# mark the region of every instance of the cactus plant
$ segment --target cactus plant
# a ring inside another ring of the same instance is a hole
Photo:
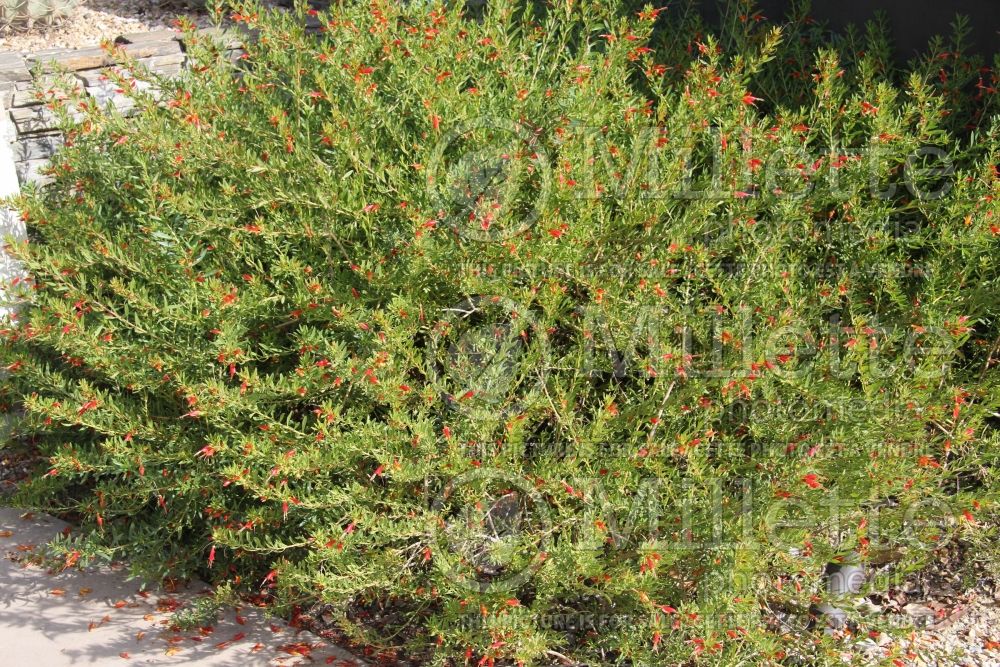
[[[28,30],[37,27],[47,27],[55,24],[69,16],[74,8],[78,5],[79,0],[0,0],[0,34],[8,32]]]

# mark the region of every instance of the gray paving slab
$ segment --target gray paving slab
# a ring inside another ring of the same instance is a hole
[[[142,589],[139,580],[129,580],[125,565],[80,570],[73,568],[56,573],[27,562],[30,555],[66,528],[68,524],[47,515],[0,507],[0,648],[0,666],[61,667],[81,665],[190,665],[198,667],[265,667],[307,665],[359,666],[365,664],[342,649],[309,632],[293,628],[281,619],[269,618],[258,607],[226,608],[212,625],[182,632],[172,630],[172,614],[178,609],[187,608],[208,591],[208,585],[198,581],[173,591],[160,588]]]

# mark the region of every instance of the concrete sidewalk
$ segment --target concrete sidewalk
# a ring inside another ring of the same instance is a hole
[[[309,632],[299,631],[278,619],[267,619],[258,608],[228,609],[213,626],[184,632],[172,632],[169,627],[172,612],[187,607],[209,588],[202,582],[172,593],[161,589],[141,592],[138,580],[126,581],[127,573],[122,567],[82,570],[71,569],[55,575],[22,560],[63,530],[68,524],[51,517],[0,507],[0,665],[7,667],[61,667],[73,665],[194,665],[200,667],[238,667],[313,665],[357,666],[365,664],[343,650]]]

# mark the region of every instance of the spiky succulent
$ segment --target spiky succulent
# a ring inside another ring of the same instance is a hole
[[[79,0],[0,0],[0,33],[26,30],[42,26],[51,26],[68,17],[79,3]]]

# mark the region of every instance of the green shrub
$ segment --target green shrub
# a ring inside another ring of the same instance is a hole
[[[323,34],[305,35],[298,15],[241,4],[232,16],[258,33],[237,64],[206,36],[187,35],[192,72],[148,89],[115,74],[139,110],[128,117],[76,97],[70,83],[51,92],[53,110],[80,114],[52,168],[54,184],[18,199],[31,242],[10,244],[30,275],[18,324],[5,330],[6,402],[25,410],[17,432],[52,461],[24,489],[20,501],[77,517],[85,531],[55,546],[81,562],[100,555],[126,558],[146,577],[204,575],[234,591],[262,594],[282,609],[328,603],[347,633],[384,650],[415,651],[440,662],[502,664],[572,660],[598,664],[773,663],[797,655],[816,662],[839,660],[835,638],[800,639],[805,613],[823,600],[823,568],[846,557],[916,566],[993,500],[998,444],[998,130],[992,74],[953,47],[897,72],[879,30],[835,41],[801,16],[777,30],[745,3],[731,5],[720,37],[707,37],[698,17],[602,0],[492,1],[474,18],[446,5],[342,2],[322,15]]]

